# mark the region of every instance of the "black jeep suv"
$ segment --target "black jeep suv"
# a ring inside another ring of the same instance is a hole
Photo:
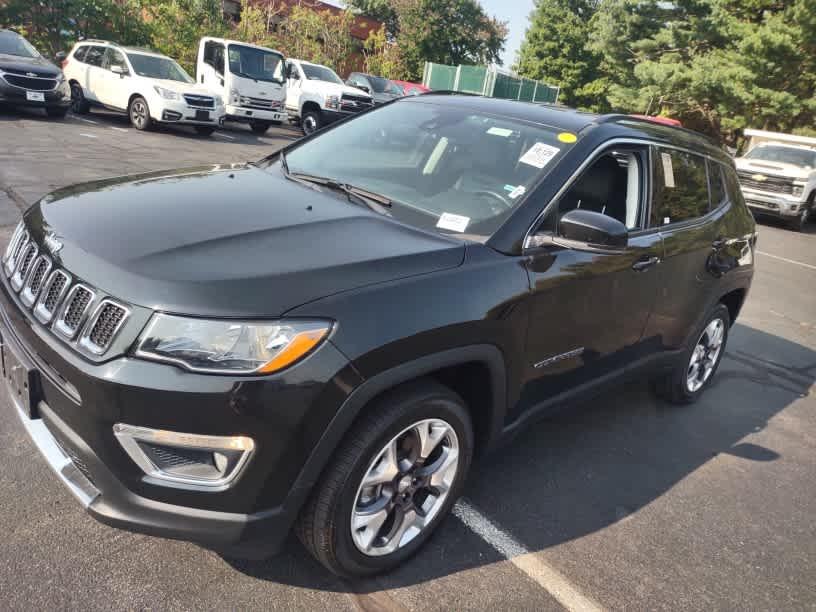
[[[628,376],[649,373],[659,394],[673,402],[693,402],[711,381],[752,279],[756,232],[729,157],[698,134],[624,116],[596,116],[563,109],[477,97],[431,95],[397,100],[313,135],[258,163],[190,169],[96,182],[55,191],[27,210],[4,255],[0,296],[3,369],[15,412],[59,477],[94,517],[109,525],[172,538],[189,539],[228,554],[267,556],[279,550],[293,525],[306,547],[332,571],[345,576],[367,575],[392,567],[414,553],[438,526],[461,492],[473,457],[542,415]]]
[[[49,117],[63,118],[67,113],[71,103],[69,86],[59,68],[41,56],[39,52],[24,38],[15,32],[8,30],[0,29],[0,104],[44,108]]]

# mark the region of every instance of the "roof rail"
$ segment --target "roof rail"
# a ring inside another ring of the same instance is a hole
[[[666,129],[677,130],[705,139],[714,146],[719,149],[724,149],[724,144],[714,137],[704,133],[693,130],[684,126],[673,126],[650,120],[650,119],[633,115],[617,113],[600,116],[596,123],[613,123],[623,120],[644,123],[649,125],[665,127]]]

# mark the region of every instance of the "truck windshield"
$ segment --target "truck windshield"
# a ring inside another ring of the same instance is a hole
[[[283,57],[279,54],[274,52],[241,45],[230,44],[228,49],[229,69],[234,74],[255,80],[283,83]]]
[[[343,84],[343,82],[335,72],[324,66],[309,64],[301,64],[301,67],[307,79],[312,80],[326,81],[332,83]]]
[[[0,32],[0,54],[19,56],[29,58],[36,58],[41,56],[32,45],[22,37],[15,33],[6,31],[8,32]]]
[[[751,150],[745,157],[749,159],[783,163],[789,164],[805,168],[816,168],[816,151],[790,147],[767,145],[760,145]]]
[[[194,81],[183,69],[182,67],[170,58],[134,53],[128,53],[128,57],[133,68],[137,75],[149,78],[169,80],[187,83],[193,83]]]
[[[360,118],[345,122],[287,151],[286,164],[290,175],[307,175],[374,194],[390,204],[387,212],[398,220],[424,229],[449,234],[467,235],[469,239],[485,240],[501,226],[542,176],[550,172],[572,145],[559,141],[560,129],[486,114],[448,104],[436,104],[423,97],[412,97],[377,108]]]

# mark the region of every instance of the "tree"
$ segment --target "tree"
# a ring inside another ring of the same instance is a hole
[[[536,0],[534,9],[530,16],[530,23],[520,49],[516,70],[522,76],[537,80],[558,84],[562,92],[561,100],[568,105],[598,110],[605,105],[598,97],[598,86],[600,55],[587,49],[586,45],[591,29],[591,23],[598,3],[594,0]]]
[[[366,72],[390,79],[402,80],[405,75],[405,67],[400,48],[397,44],[389,42],[384,25],[379,31],[371,31],[364,44],[363,51],[365,59],[365,68]]]
[[[329,66],[342,74],[346,72],[349,59],[355,49],[355,43],[351,35],[351,27],[355,16],[348,10],[338,15],[328,11],[318,11],[295,5],[280,24],[276,33],[279,48],[285,49],[287,55]]]
[[[384,24],[385,28],[386,37],[391,41],[395,40],[399,30],[399,16],[394,4],[393,0],[350,0],[347,4],[353,8],[356,12],[380,21]]]

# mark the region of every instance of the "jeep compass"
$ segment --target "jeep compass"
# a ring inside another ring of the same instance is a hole
[[[3,256],[0,298],[3,373],[13,409],[58,477],[93,517],[115,527],[198,543],[229,555],[266,557],[280,550],[292,529],[318,561],[340,576],[368,576],[394,567],[417,551],[443,520],[462,491],[472,460],[535,420],[634,374],[651,377],[655,391],[672,403],[696,401],[714,376],[752,279],[756,233],[729,156],[700,135],[628,116],[597,116],[559,108],[477,97],[433,94],[396,100],[324,129],[256,163],[195,168],[100,181],[61,189],[42,198],[25,213]]]

